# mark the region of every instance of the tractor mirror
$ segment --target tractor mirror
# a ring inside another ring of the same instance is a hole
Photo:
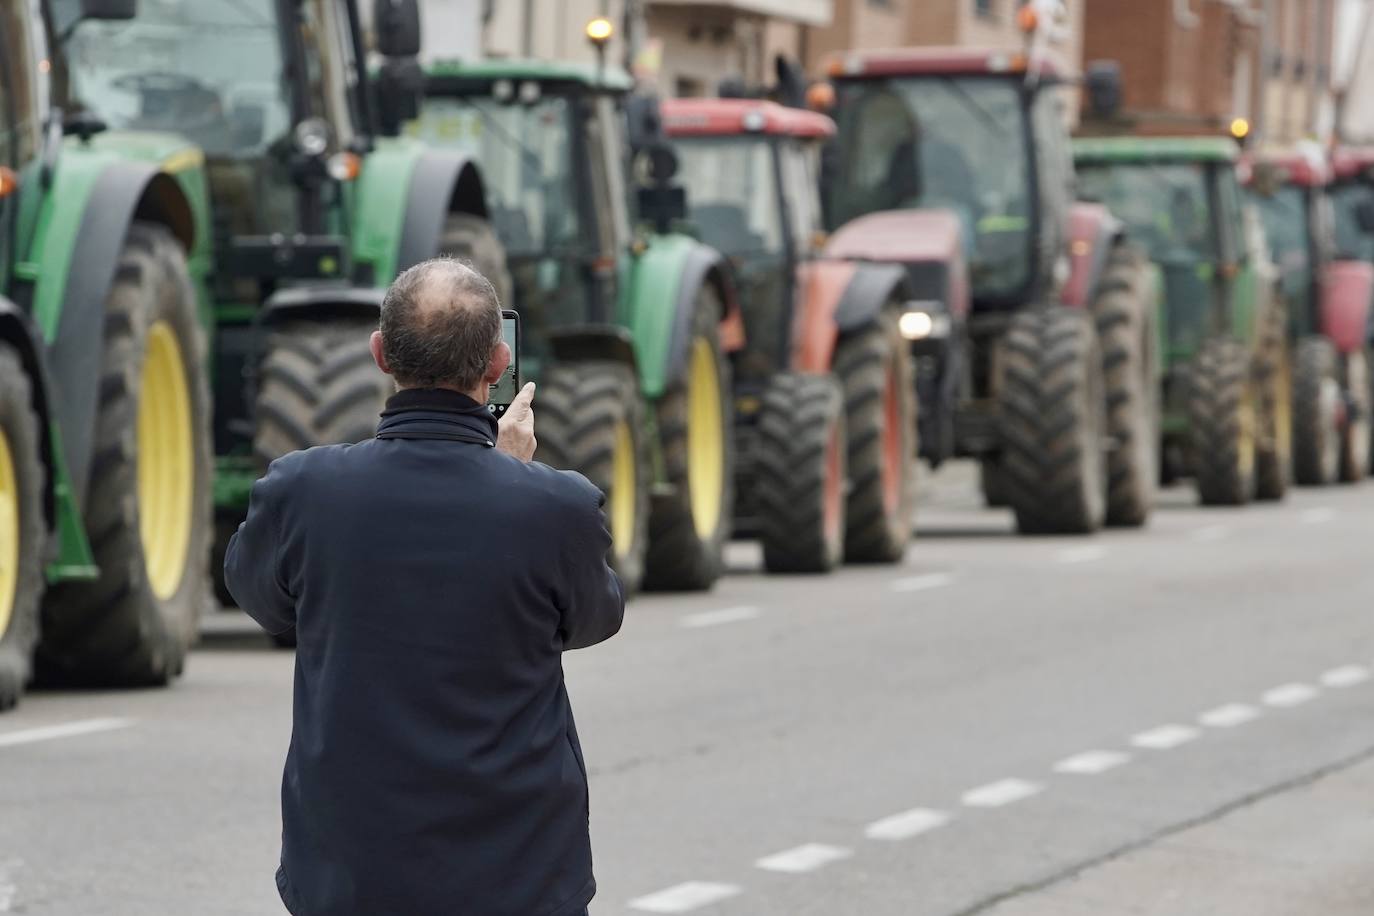
[[[387,59],[379,69],[377,78],[374,83],[380,131],[385,136],[398,136],[403,124],[419,116],[420,100],[424,87],[424,71],[414,58]]]
[[[81,0],[80,10],[82,19],[101,20],[126,20],[134,18],[137,13],[137,0]]]
[[[1116,60],[1091,61],[1085,69],[1084,80],[1089,112],[1094,119],[1103,120],[1112,120],[1118,116],[1122,103],[1122,84],[1120,66]]]
[[[1365,234],[1374,234],[1374,199],[1364,199],[1357,204],[1354,215],[1360,231]]]
[[[416,57],[421,51],[421,27],[418,0],[375,0],[374,17],[376,40],[376,49],[382,56],[392,58]]]
[[[665,143],[651,145],[646,151],[647,169],[647,175],[651,182],[661,185],[670,182],[678,173],[680,162],[675,150],[669,145]]]

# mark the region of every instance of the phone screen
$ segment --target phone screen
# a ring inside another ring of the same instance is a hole
[[[511,310],[503,310],[502,319],[503,339],[511,349],[512,357],[510,364],[497,382],[491,385],[489,391],[489,407],[496,416],[502,415],[512,402],[519,390],[520,385],[519,372],[519,323],[517,313]]]

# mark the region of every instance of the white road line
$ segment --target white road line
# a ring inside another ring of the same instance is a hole
[[[1325,686],[1335,688],[1345,688],[1354,686],[1367,681],[1370,677],[1370,673],[1367,668],[1357,665],[1348,665],[1332,669],[1322,674],[1320,680]]]
[[[1053,769],[1056,773],[1079,775],[1096,775],[1118,767],[1130,761],[1130,755],[1116,751],[1092,750],[1063,759],[1054,765]]]
[[[1189,536],[1191,540],[1198,542],[1214,542],[1230,536],[1231,530],[1228,526],[1222,525],[1208,525],[1192,531]]]
[[[947,573],[932,573],[894,580],[890,585],[891,590],[895,592],[914,592],[948,586],[954,581],[954,577]]]
[[[755,864],[759,869],[792,874],[799,874],[812,871],[834,862],[849,858],[854,853],[847,848],[811,843],[758,859]]]
[[[1203,725],[1215,728],[1232,728],[1254,720],[1261,715],[1261,711],[1247,704],[1229,703],[1212,709],[1199,714],[1198,721]]]
[[[1323,523],[1331,520],[1336,516],[1336,511],[1329,507],[1317,507],[1303,511],[1299,517],[1302,524],[1312,524]]]
[[[1277,687],[1265,692],[1260,699],[1267,705],[1283,708],[1289,708],[1301,705],[1317,697],[1319,690],[1307,684],[1297,683],[1291,683]]]
[[[739,606],[685,615],[679,620],[679,625],[686,628],[702,628],[753,619],[760,616],[762,612],[757,606]]]
[[[870,839],[892,841],[905,840],[939,828],[950,822],[951,816],[941,811],[922,808],[914,808],[870,823],[865,829],[865,836]]]
[[[1107,555],[1106,547],[1091,545],[1065,548],[1058,551],[1056,558],[1059,563],[1066,564],[1076,564],[1099,560]]]
[[[1011,778],[995,782],[966,791],[960,799],[965,806],[989,808],[999,807],[1029,798],[1043,791],[1043,785],[1015,778]]]
[[[742,889],[734,885],[708,882],[690,881],[629,901],[628,906],[632,909],[654,913],[684,913],[740,894]]]
[[[1169,724],[1135,734],[1130,740],[1134,746],[1154,750],[1168,750],[1196,739],[1200,734],[1198,730],[1189,726]]]
[[[0,747],[13,746],[78,736],[130,727],[135,724],[135,720],[123,718],[95,718],[97,719],[78,720],[60,724],[7,732],[0,732]]]

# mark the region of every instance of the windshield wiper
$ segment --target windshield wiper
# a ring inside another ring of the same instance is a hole
[[[508,148],[515,150],[519,153],[523,166],[539,178],[542,172],[542,162],[538,155],[527,147],[486,111],[484,107],[473,99],[460,97],[460,102],[469,106],[476,111],[485,129],[489,130],[506,144]]]
[[[995,136],[1003,136],[1004,132],[1002,126],[995,117],[956,80],[945,75],[941,80],[951,89],[965,109],[970,112]]]

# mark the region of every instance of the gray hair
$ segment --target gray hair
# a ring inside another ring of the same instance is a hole
[[[397,383],[403,387],[447,387],[467,392],[476,389],[485,377],[493,351],[502,339],[501,305],[492,283],[468,264],[453,258],[443,257],[422,262],[404,271],[388,289],[381,306],[380,327],[384,357]]]

